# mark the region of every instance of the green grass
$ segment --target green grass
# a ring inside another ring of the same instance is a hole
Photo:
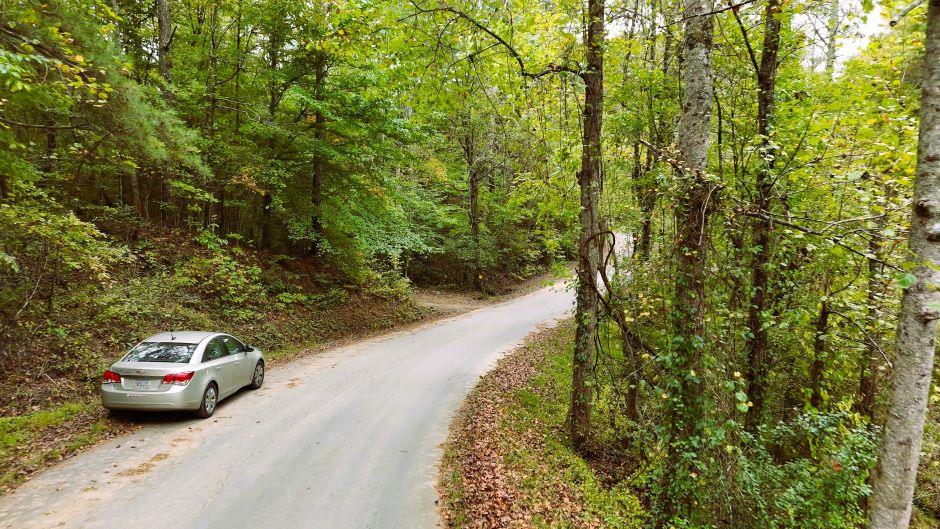
[[[35,470],[93,444],[118,428],[106,418],[96,400],[66,403],[52,408],[11,417],[0,418],[0,463],[2,467],[0,474],[0,488],[7,488],[20,482]]]
[[[444,501],[446,505],[459,508],[452,509],[452,518],[451,522],[454,527],[464,527],[468,525],[469,521],[466,511],[460,508],[465,503],[465,492],[463,488],[462,475],[456,465],[456,461],[457,455],[454,448],[450,446],[445,446],[442,461],[442,467],[445,469],[442,473],[440,488],[440,492],[445,495]]]
[[[507,461],[523,470],[527,478],[522,481],[523,497],[538,497],[538,491],[557,484],[558,479],[581,499],[584,521],[599,520],[610,528],[633,528],[642,526],[645,514],[637,498],[628,487],[620,485],[607,489],[589,464],[573,450],[564,432],[564,425],[568,408],[568,397],[571,391],[573,326],[567,323],[527,346],[544,348],[545,356],[536,376],[524,387],[513,392],[512,401],[502,426],[515,435],[508,438],[520,436],[529,428],[535,428],[542,441],[541,446],[534,447],[513,443],[508,444]],[[551,527],[542,516],[532,519],[538,527]]]

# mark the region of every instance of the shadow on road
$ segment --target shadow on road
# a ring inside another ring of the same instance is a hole
[[[128,426],[161,425],[174,425],[186,423],[197,424],[207,421],[211,421],[226,417],[225,412],[231,406],[237,406],[237,402],[252,391],[243,388],[220,402],[213,416],[207,419],[201,419],[196,417],[193,411],[184,410],[174,411],[148,410],[110,410],[109,415],[112,420]]]

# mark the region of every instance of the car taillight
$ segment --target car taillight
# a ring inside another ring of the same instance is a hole
[[[107,384],[108,383],[121,383],[121,377],[116,373],[110,370],[106,370],[103,374],[102,382]]]
[[[170,374],[166,375],[161,383],[166,384],[187,385],[194,376],[196,372],[185,372]]]

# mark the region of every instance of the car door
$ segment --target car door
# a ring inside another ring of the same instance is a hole
[[[254,365],[250,365],[247,353],[243,344],[232,336],[224,335],[221,339],[226,348],[231,359],[232,371],[235,379],[233,389],[237,389],[248,384],[251,380]]]
[[[229,355],[224,343],[220,337],[215,337],[207,343],[203,356],[203,361],[207,369],[209,369],[218,384],[220,396],[223,397],[229,394],[237,381],[238,376],[231,363],[232,359]]]

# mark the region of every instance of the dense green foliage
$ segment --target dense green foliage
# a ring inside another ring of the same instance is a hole
[[[610,150],[628,155],[623,172],[632,178],[634,207],[623,229],[637,235],[636,256],[615,281],[614,295],[609,296],[607,339],[597,372],[596,441],[600,451],[619,446],[620,457],[636,462],[635,475],[662,526],[689,527],[862,527],[866,521],[864,511],[890,363],[899,289],[910,285],[904,240],[916,159],[918,75],[922,65],[923,18],[909,17],[834,74],[815,67],[805,50],[814,37],[799,21],[821,7],[787,2],[782,13],[781,60],[776,72],[776,101],[769,142],[757,132],[756,78],[747,49],[760,53],[759,9],[716,15],[714,147],[708,160],[712,194],[705,245],[707,252],[703,327],[706,340],[692,344],[701,356],[701,370],[678,370],[683,335],[671,326],[668,314],[676,308],[676,286],[669,280],[677,266],[674,210],[682,199],[682,176],[673,166],[671,116],[678,112],[676,97],[669,106],[660,98],[677,90],[678,77],[668,72],[673,37],[645,26],[640,46],[668,73],[651,77],[647,60],[628,60],[626,83],[637,83],[614,113]],[[690,397],[699,411],[693,436],[683,435],[669,418],[689,406]],[[765,306],[749,321],[756,298],[758,269],[766,276]],[[927,484],[937,473],[922,465],[923,506],[938,504]],[[754,364],[754,336],[758,326],[767,336],[762,363]],[[772,184],[763,189],[757,177],[769,167]],[[694,497],[677,512],[674,497]],[[611,40],[612,57],[617,60],[619,39]],[[637,89],[652,95],[637,102]],[[670,458],[678,452],[682,465]],[[690,395],[689,384],[701,390]]]
[[[447,64],[426,58],[431,45],[400,20],[409,13],[392,4],[345,3],[319,6],[276,0],[261,2],[168,2],[165,22],[155,2],[15,1],[2,3],[0,47],[0,361],[5,367],[26,339],[56,340],[61,328],[75,326],[63,313],[127,306],[147,307],[133,285],[153,280],[128,276],[127,270],[166,280],[157,295],[167,299],[186,291],[219,304],[239,318],[251,318],[269,297],[285,305],[336,287],[399,295],[411,280],[472,286],[490,292],[509,280],[530,276],[570,253],[573,207],[566,198],[568,166],[551,158],[554,146],[566,141],[554,125],[542,123],[555,138],[537,137],[534,124],[542,115],[512,110],[527,96],[508,74],[491,78],[467,68],[463,83],[452,83]],[[320,276],[272,284],[263,271],[298,258]],[[191,249],[196,253],[162,252],[161,245]],[[152,255],[172,255],[181,261],[169,266]],[[493,82],[507,89],[484,96]],[[473,209],[469,195],[470,179],[475,185]],[[161,24],[172,33],[161,42]],[[528,149],[541,140],[542,154]],[[74,349],[57,355],[75,357]]]

